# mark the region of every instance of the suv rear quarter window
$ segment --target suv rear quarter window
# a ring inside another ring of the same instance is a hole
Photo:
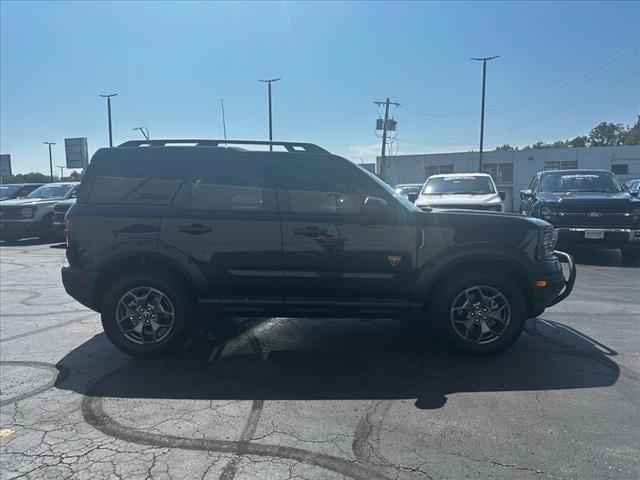
[[[188,168],[178,155],[171,157],[159,157],[152,154],[155,152],[144,152],[146,155],[120,155],[114,158],[104,157],[90,167],[91,177],[87,183],[87,189],[86,197],[82,194],[88,203],[125,204],[146,204],[165,205],[171,202],[182,182],[185,172]]]

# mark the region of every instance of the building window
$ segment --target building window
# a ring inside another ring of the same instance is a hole
[[[565,161],[544,161],[544,171],[551,170],[560,170],[577,169],[577,161],[573,160],[569,160]]]
[[[628,174],[628,165],[626,164],[613,164],[611,168],[612,172],[615,174],[624,175]]]
[[[491,175],[495,183],[500,184],[509,184],[513,183],[513,163],[488,163],[483,165],[483,169],[484,173]]]
[[[429,165],[425,166],[425,173],[427,177],[438,174],[448,174],[453,173],[453,164],[447,165]]]

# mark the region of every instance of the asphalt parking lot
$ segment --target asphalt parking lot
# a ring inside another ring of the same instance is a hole
[[[221,322],[220,327],[197,336],[189,349],[170,359],[159,361],[134,361],[119,352],[104,338],[98,316],[65,295],[58,273],[65,261],[63,247],[28,241],[1,247],[0,392],[0,478],[22,478],[321,479],[346,478],[359,479],[627,479],[640,478],[640,264],[624,264],[616,251],[578,253],[578,278],[573,295],[526,325],[526,332],[508,353],[489,359],[459,358],[432,341],[418,337],[401,321],[254,319]]]

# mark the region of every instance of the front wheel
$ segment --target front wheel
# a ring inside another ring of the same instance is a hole
[[[191,333],[195,314],[195,304],[189,292],[179,283],[169,277],[148,272],[128,274],[115,281],[104,296],[101,307],[101,317],[104,330],[108,337],[115,346],[126,354],[136,357],[154,357],[166,355],[182,344]]]
[[[519,337],[523,329],[526,318],[526,306],[523,294],[512,280],[500,273],[489,270],[474,270],[465,272],[458,277],[448,277],[444,285],[435,293],[432,308],[436,330],[448,345],[462,353],[481,356],[500,353],[512,345]]]

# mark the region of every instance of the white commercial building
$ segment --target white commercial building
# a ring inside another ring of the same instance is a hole
[[[545,170],[568,169],[610,169],[623,181],[634,178],[640,178],[640,145],[624,146],[566,148],[550,149],[534,149],[511,151],[492,151],[483,153],[483,171],[492,175],[499,190],[506,193],[505,206],[509,211],[519,211],[520,206],[519,191],[526,188],[536,173]],[[422,183],[431,175],[442,173],[465,173],[478,172],[479,152],[458,152],[453,153],[404,155],[386,157],[383,166],[378,156],[376,165],[382,179],[392,186],[403,183]]]

